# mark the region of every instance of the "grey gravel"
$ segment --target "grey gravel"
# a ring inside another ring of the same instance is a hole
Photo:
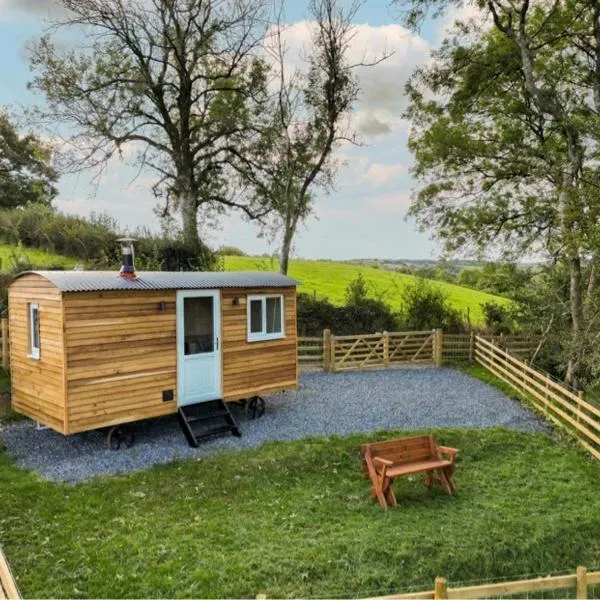
[[[290,440],[310,436],[342,435],[388,429],[413,429],[447,427],[467,427],[482,428],[499,426],[528,432],[546,432],[550,430],[533,413],[492,387],[461,372],[447,368],[422,367],[332,374],[303,373],[298,391],[269,395],[265,416],[254,421],[247,419],[242,408],[234,405],[232,410],[242,432],[241,439],[230,436],[208,439],[197,449],[189,448],[175,418],[167,417],[136,424],[136,445],[113,452],[106,445],[104,431],[95,431],[66,437],[49,430],[38,430],[32,422],[24,421],[5,426],[0,435],[9,453],[21,467],[35,471],[45,478],[56,481],[79,482],[97,475],[127,473],[181,458],[205,456],[219,450],[252,447],[269,440]]]

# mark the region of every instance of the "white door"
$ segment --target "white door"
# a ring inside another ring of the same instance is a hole
[[[178,367],[178,405],[182,406],[220,398],[221,392],[220,312],[220,291],[177,291],[177,345]]]

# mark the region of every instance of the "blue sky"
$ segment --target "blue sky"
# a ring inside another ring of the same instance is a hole
[[[414,222],[404,219],[414,184],[410,176],[411,157],[406,148],[408,124],[400,118],[405,102],[402,91],[403,85],[415,66],[427,60],[430,48],[439,40],[444,23],[427,23],[419,36],[400,27],[395,11],[386,0],[369,0],[361,6],[356,18],[357,32],[352,50],[359,60],[367,51],[376,54],[384,49],[396,52],[387,62],[359,73],[362,93],[352,124],[358,132],[362,146],[340,148],[337,153],[341,164],[335,189],[328,195],[316,194],[315,213],[298,232],[293,253],[297,257],[344,259],[362,257],[410,258],[434,258],[440,253],[428,233],[419,233]],[[59,187],[60,194],[55,204],[65,212],[88,215],[92,212],[108,212],[123,226],[135,227],[143,224],[158,230],[159,222],[153,211],[156,202],[148,190],[153,174],[147,171],[133,181],[138,170],[114,160],[98,186],[91,185],[87,173],[62,177]],[[53,0],[0,0],[0,54],[3,58],[0,83],[0,104],[18,113],[21,107],[42,101],[26,89],[30,76],[25,45],[44,31]],[[276,252],[277,245],[258,235],[260,229],[235,214],[221,217],[217,226],[203,228],[203,237],[212,246],[235,245],[250,253]],[[300,49],[305,39],[304,2],[289,2],[286,16],[289,23],[290,47]],[[35,124],[27,123],[28,127],[35,130]]]

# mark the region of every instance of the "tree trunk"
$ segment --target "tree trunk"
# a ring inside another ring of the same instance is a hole
[[[289,256],[291,252],[292,242],[296,226],[295,222],[286,221],[285,223],[283,239],[280,254],[280,274],[287,275],[289,263]]]
[[[183,191],[179,199],[183,226],[183,238],[184,242],[189,248],[195,250],[199,255],[201,247],[199,236],[197,217],[197,199],[195,193],[188,189]]]

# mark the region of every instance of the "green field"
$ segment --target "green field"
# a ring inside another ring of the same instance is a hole
[[[9,271],[13,269],[17,263],[26,264],[30,264],[32,268],[37,268],[41,269],[48,268],[73,268],[79,261],[76,259],[70,258],[41,249],[21,247],[7,244],[0,244],[0,271]]]
[[[334,304],[344,304],[347,284],[362,273],[369,287],[372,296],[380,299],[396,309],[400,307],[402,287],[419,280],[414,276],[363,266],[341,263],[332,261],[292,260],[290,264],[289,275],[301,281],[300,292],[315,294],[319,298],[326,298]],[[461,312],[464,318],[468,314],[472,324],[477,325],[483,323],[483,313],[480,305],[486,302],[509,303],[507,299],[479,291],[443,282],[430,280],[431,285],[438,287],[446,292],[450,304]],[[259,257],[239,257],[229,256],[224,258],[225,270],[278,270],[278,260]]]
[[[370,497],[370,483],[362,477],[359,450],[361,442],[410,434],[406,431],[268,443],[259,448],[182,461],[123,476],[105,477],[77,485],[47,483],[17,467],[0,448],[0,544],[6,552],[24,597],[95,598],[162,597],[254,598],[260,592],[270,597],[364,597],[431,587],[436,575],[446,576],[450,583],[564,573],[583,563],[591,570],[600,566],[600,545],[594,542],[600,529],[599,465],[581,452],[549,436],[489,429],[485,430],[437,430],[437,441],[460,449],[456,478],[458,494],[450,498],[437,489],[424,488],[421,477],[403,478],[395,483],[399,509],[384,511]]]

